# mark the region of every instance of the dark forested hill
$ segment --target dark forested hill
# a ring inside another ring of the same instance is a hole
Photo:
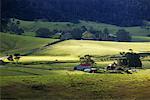
[[[150,12],[149,14],[150,8],[150,0],[2,0],[2,17],[14,17],[20,19],[28,20],[41,19],[46,19],[50,21],[71,21],[75,22],[78,20],[88,20],[92,21],[101,22],[118,25],[121,26],[128,26],[141,25],[143,20],[150,20]]]

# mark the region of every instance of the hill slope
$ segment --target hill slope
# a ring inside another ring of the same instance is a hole
[[[5,54],[18,53],[24,53],[30,50],[41,47],[49,43],[56,41],[55,39],[46,39],[33,37],[25,36],[13,35],[5,33],[0,33],[0,45],[1,43],[0,47],[0,51],[1,53],[0,55]]]
[[[87,54],[99,56],[108,55],[112,55],[117,54],[121,51],[128,51],[128,49],[132,49],[137,52],[143,52],[150,51],[150,42],[133,42],[135,43],[131,42],[130,43],[124,42],[112,42],[100,41],[96,41],[80,40],[69,40],[53,45],[52,46],[45,49],[37,53],[32,54],[35,55],[43,55],[60,56],[75,56],[75,57]]]
[[[150,30],[143,28],[139,27],[141,26],[129,27],[120,27],[115,25],[100,23],[89,21],[80,21],[79,23],[73,24],[75,23],[65,22],[50,22],[34,21],[27,21],[19,20],[20,22],[20,27],[24,29],[25,31],[26,32],[34,32],[40,28],[42,27],[47,28],[52,31],[53,30],[71,30],[75,28],[82,28],[80,27],[84,26],[88,29],[92,29],[91,28],[95,30],[103,30],[104,28],[108,28],[109,32],[111,33],[115,33],[120,29],[124,29],[131,33],[131,35],[136,36],[148,36],[146,35],[150,34]],[[32,35],[34,34],[26,33],[24,35]],[[16,21],[19,19],[14,20]]]

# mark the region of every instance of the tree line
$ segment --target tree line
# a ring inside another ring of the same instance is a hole
[[[122,26],[132,26],[141,25],[143,20],[150,20],[150,13],[148,13],[150,10],[150,0],[2,0],[1,5],[2,18],[12,18],[14,17],[18,19],[27,20],[41,19],[45,18],[49,21],[57,21],[62,22],[67,21],[74,22],[78,22],[78,20],[86,20],[91,21],[100,22]]]
[[[55,30],[51,31],[47,28],[40,28],[36,31],[36,35],[37,37],[50,38],[65,40],[72,39],[82,40],[80,39],[87,40],[92,40],[107,41],[115,41],[124,42],[128,42],[132,40],[130,33],[123,29],[119,29],[116,33],[117,34],[111,34],[108,29],[109,28],[105,28],[101,31],[98,31],[91,29],[88,30],[85,26],[80,27],[82,28],[77,28],[67,31]]]
[[[47,28],[40,28],[35,31],[35,36],[38,37],[47,38],[51,38],[65,40],[71,39],[82,40],[80,39],[88,40],[92,40],[109,41],[131,41],[131,37],[130,33],[123,29],[119,29],[116,33],[117,34],[114,34],[110,33],[108,28],[105,28],[101,30],[96,30],[92,27],[88,28],[85,26],[79,26],[81,27],[71,28],[68,30],[67,29],[65,30],[53,29],[55,30],[50,30]],[[6,19],[2,21],[2,25],[3,24],[0,31],[4,32],[8,32],[12,34],[22,35],[24,33],[24,29],[20,26],[21,22],[18,20],[16,20],[12,18],[13,19],[10,19],[6,20]],[[68,28],[70,25],[71,24],[67,24]]]

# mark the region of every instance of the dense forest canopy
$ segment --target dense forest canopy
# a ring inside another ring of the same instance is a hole
[[[42,19],[46,19],[50,21],[71,21],[76,22],[79,20],[88,20],[92,21],[101,22],[118,25],[121,26],[130,26],[141,25],[143,20],[150,20],[150,12],[149,14],[150,8],[150,0],[2,0],[2,17],[5,18],[15,18],[27,20]]]

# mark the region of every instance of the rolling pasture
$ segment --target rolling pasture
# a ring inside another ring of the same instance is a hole
[[[14,62],[11,62],[5,65],[0,65],[0,78],[1,99],[4,100],[12,99],[27,100],[136,100],[149,100],[150,96],[150,62],[148,57],[142,61],[143,65],[143,69],[139,69],[132,74],[97,73],[97,74],[78,71],[74,71],[73,67],[79,64],[79,56],[84,56],[82,55],[88,54],[92,55],[98,59],[103,56],[116,55],[120,53],[118,52],[124,51],[128,51],[128,49],[132,49],[136,52],[149,52],[150,48],[150,42],[144,42],[112,42],[100,41],[102,42],[95,41],[71,40],[67,40],[47,47],[37,52],[32,52],[32,54],[27,56],[22,56],[18,64]],[[44,46],[51,42],[56,41],[57,40],[50,39],[34,38],[30,37],[5,34],[2,33],[0,38],[2,42],[1,55],[5,55],[7,53],[25,53],[35,48],[39,48]],[[108,64],[114,61],[98,61],[96,67],[101,68],[105,68]],[[6,37],[8,38],[9,41],[6,41]],[[17,48],[24,48],[23,50]]]
[[[62,42],[51,46],[46,48],[47,49],[42,50],[37,53],[33,53],[33,55],[42,55],[59,56],[70,56],[75,57],[82,56],[86,54],[92,55],[95,56],[113,55],[119,54],[119,52],[128,51],[129,49],[133,49],[135,53],[136,52],[146,52],[150,51],[150,42],[112,42],[100,41],[96,41],[80,40],[69,40]]]
[[[150,52],[150,42],[117,42],[99,41],[80,40],[68,40],[49,46],[48,46],[43,49],[39,49],[41,48],[49,43],[51,43],[58,40],[54,39],[48,39],[33,37],[25,36],[13,35],[2,33],[0,34],[1,48],[0,47],[1,54],[2,56],[6,56],[6,54],[12,54],[16,53],[25,54],[31,51],[32,50],[39,48],[38,52],[34,52],[34,50],[30,55],[21,57],[20,62],[24,62],[41,61],[77,61],[81,55],[82,56],[88,54],[92,55],[96,57],[107,56],[113,55],[117,55],[120,53],[118,52],[128,51],[129,49],[133,49],[135,53],[136,52]]]

